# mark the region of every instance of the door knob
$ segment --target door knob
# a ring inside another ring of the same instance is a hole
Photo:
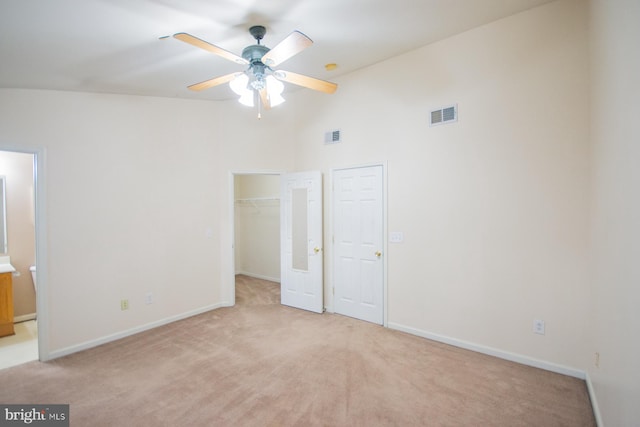
[[[376,257],[380,258],[382,254],[380,251],[376,251],[375,254]]]
[[[314,249],[313,249],[315,254],[319,253],[321,249],[318,247],[314,247]]]

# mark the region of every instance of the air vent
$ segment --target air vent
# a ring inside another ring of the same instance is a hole
[[[457,105],[452,105],[435,110],[431,111],[430,116],[430,125],[433,126],[453,122],[457,121],[458,114],[457,113]]]
[[[341,131],[339,130],[333,130],[325,133],[324,139],[324,143],[327,144],[336,144],[342,142],[341,137]]]

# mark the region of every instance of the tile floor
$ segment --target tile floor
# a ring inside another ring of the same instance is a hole
[[[2,369],[38,359],[37,324],[36,319],[14,324],[15,335],[0,338],[0,369]]]

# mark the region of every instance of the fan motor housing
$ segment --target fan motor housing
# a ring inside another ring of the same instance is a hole
[[[249,68],[249,72],[255,76],[258,81],[262,81],[268,68],[261,60],[261,59],[270,49],[262,45],[252,45],[245,48],[242,53],[242,57],[247,60],[250,64]]]
[[[261,63],[261,59],[270,49],[263,45],[252,45],[243,49],[242,57],[251,63],[253,63],[257,61]]]

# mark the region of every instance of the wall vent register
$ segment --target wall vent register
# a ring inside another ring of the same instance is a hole
[[[342,142],[341,135],[341,131],[339,130],[333,130],[325,133],[324,138],[324,143],[327,144],[334,144]]]
[[[456,122],[458,117],[457,105],[452,105],[431,111],[430,116],[430,126],[433,126],[447,123]]]

